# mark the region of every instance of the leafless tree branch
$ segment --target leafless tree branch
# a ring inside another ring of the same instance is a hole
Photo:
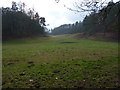
[[[107,0],[83,0],[82,2],[79,0],[76,2],[74,2],[73,7],[74,5],[75,9],[68,7],[65,5],[63,6],[65,7],[69,10],[77,12],[97,12],[104,7],[104,5]],[[60,0],[54,0],[58,3]]]

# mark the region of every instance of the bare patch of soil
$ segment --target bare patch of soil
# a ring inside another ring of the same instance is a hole
[[[60,42],[63,43],[79,43],[77,42]]]
[[[12,62],[8,63],[7,65],[12,65],[16,63],[10,63]]]

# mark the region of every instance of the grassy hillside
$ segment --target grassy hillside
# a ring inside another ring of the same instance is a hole
[[[7,41],[3,43],[3,88],[51,88],[49,87],[56,88],[60,87],[65,88],[72,88],[76,87],[83,88],[88,88],[93,87],[91,88],[107,87],[111,88],[118,87],[118,43],[113,42],[109,42],[97,41],[85,39],[77,39],[73,38],[73,35],[61,35],[57,36],[38,38],[30,39],[32,38],[11,41]]]

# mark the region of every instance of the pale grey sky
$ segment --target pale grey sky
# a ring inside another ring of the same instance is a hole
[[[58,3],[55,2],[55,0],[4,0],[0,0],[0,7],[11,7],[11,5],[12,1],[18,2],[17,3],[21,1],[21,2],[25,2],[26,6],[27,5],[26,7],[30,8],[34,8],[36,12],[37,11],[41,17],[45,17],[46,21],[46,24],[50,24],[51,25],[47,26],[48,29],[52,28],[62,25],[60,24],[65,24],[74,23],[74,22],[83,20],[83,19],[85,15],[85,14],[80,13],[76,13],[69,10],[64,7],[64,4],[69,7],[73,7],[73,2],[74,4],[75,0],[60,0],[60,2]],[[120,1],[118,0],[112,0],[115,1]],[[78,0],[81,1],[83,0]],[[109,1],[111,0],[107,0]]]

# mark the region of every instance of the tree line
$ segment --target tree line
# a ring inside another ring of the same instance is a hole
[[[114,37],[112,38],[118,39],[119,25],[120,25],[119,21],[120,13],[120,1],[119,1],[115,3],[113,2],[109,2],[107,6],[95,12],[91,12],[90,14],[86,16],[82,22],[77,22],[73,24],[68,24],[62,25],[59,27],[53,29],[51,34],[55,35],[62,34],[67,34],[78,33],[82,33],[90,35],[97,33],[104,33],[105,36],[107,32],[108,34],[109,32],[114,34]]]
[[[2,37],[3,41],[6,40],[17,38],[33,37],[36,36],[44,36],[45,34],[44,25],[45,27],[45,19],[44,17],[40,17],[37,11],[36,13],[35,10],[30,8],[26,10],[26,6],[25,3],[20,3],[12,2],[12,6],[11,8],[9,7],[5,7],[7,8],[2,7]]]

